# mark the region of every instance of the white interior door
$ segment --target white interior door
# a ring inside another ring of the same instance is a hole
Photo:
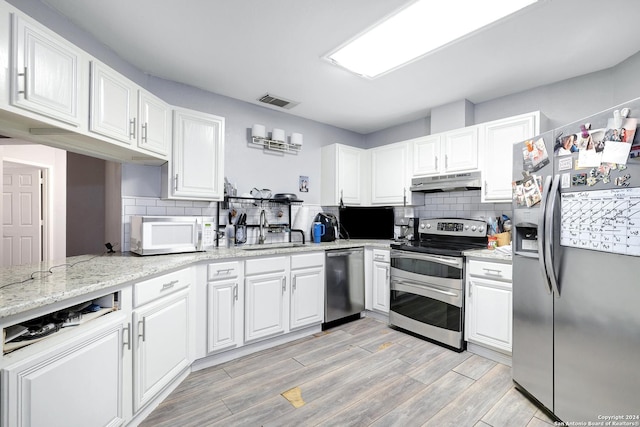
[[[42,261],[42,213],[41,193],[42,173],[41,169],[29,167],[25,168],[4,168],[3,173],[3,253],[2,266],[13,266],[33,263]]]

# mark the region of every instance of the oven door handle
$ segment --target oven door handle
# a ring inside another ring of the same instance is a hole
[[[392,290],[396,290],[393,285],[405,285],[414,286],[434,292],[442,294],[453,297],[457,297],[460,296],[456,293],[439,289],[423,284],[418,284],[418,283],[401,280],[392,280],[391,284]]]
[[[432,261],[440,263],[448,264],[454,266],[461,267],[461,259],[448,258],[432,255],[422,254],[424,253],[416,254],[411,254],[403,253],[399,251],[392,251],[391,258],[395,258],[414,259]]]

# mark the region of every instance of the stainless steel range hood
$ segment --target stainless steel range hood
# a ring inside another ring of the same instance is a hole
[[[429,193],[436,192],[455,191],[480,189],[481,185],[481,177],[480,172],[471,172],[467,173],[462,173],[434,176],[413,178],[410,189],[414,192],[422,192]]]

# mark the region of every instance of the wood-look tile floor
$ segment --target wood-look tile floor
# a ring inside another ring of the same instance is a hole
[[[373,318],[364,318],[327,331],[190,374],[142,423],[141,427],[236,426],[369,426],[541,427],[553,426],[553,421],[540,411],[513,387],[510,367],[467,352],[457,353],[396,330]]]

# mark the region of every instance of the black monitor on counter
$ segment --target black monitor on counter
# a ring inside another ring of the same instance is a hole
[[[394,212],[393,207],[388,207],[346,207],[339,209],[339,213],[340,233],[342,238],[353,239],[394,239]]]

